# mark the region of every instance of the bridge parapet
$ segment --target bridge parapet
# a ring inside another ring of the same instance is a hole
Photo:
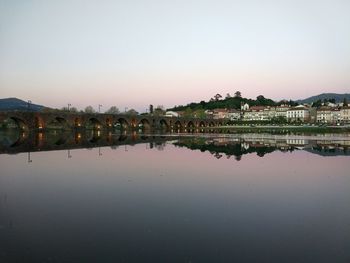
[[[23,112],[15,111],[11,112],[0,112],[0,123],[7,119],[13,120],[21,130],[41,130],[49,128],[51,123],[55,123],[61,126],[62,129],[82,129],[86,128],[97,129],[111,129],[115,128],[136,130],[137,129],[147,129],[152,130],[159,129],[164,130],[187,129],[195,129],[209,127],[213,127],[225,124],[227,120],[202,119],[196,118],[170,117],[162,116],[140,115],[115,114],[83,113],[52,112]]]

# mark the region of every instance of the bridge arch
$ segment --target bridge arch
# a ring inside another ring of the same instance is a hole
[[[175,121],[175,122],[173,126],[173,129],[176,130],[180,130],[184,127],[183,126],[180,120],[179,120]]]
[[[88,119],[87,128],[97,129],[101,129],[102,128],[102,124],[101,121],[94,117],[92,117]]]
[[[204,121],[200,121],[199,123],[199,127],[201,127],[201,128],[206,126],[206,123]]]
[[[114,127],[118,129],[122,129],[123,130],[128,129],[129,125],[129,122],[124,118],[118,118],[114,123]]]
[[[168,122],[164,119],[160,119],[159,122],[159,126],[162,130],[166,130],[168,131],[170,127],[169,126]]]
[[[137,128],[144,131],[146,130],[150,130],[151,128],[151,124],[149,120],[144,118],[145,119],[141,119],[138,123],[137,127],[139,127]]]
[[[187,128],[191,129],[195,128],[195,125],[193,121],[189,121],[186,126],[187,126]]]
[[[28,126],[27,122],[23,119],[19,117],[15,116],[9,116],[9,117],[4,119],[3,124],[6,125],[10,125],[11,127],[11,122],[15,125],[16,125],[18,129],[23,130],[28,130],[29,127]]]
[[[50,128],[57,129],[66,129],[70,128],[70,126],[67,119],[61,116],[55,116],[45,119],[45,120],[37,116],[36,118],[35,116],[35,127],[38,129]]]

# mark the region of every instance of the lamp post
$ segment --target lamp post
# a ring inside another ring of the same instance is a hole
[[[30,152],[28,152],[28,157],[27,161],[28,163],[32,163],[32,159],[31,158]]]
[[[30,110],[30,106],[32,102],[31,100],[28,100],[27,104],[28,108],[28,112]]]
[[[100,110],[102,106],[101,104],[98,105],[99,112],[100,114]]]

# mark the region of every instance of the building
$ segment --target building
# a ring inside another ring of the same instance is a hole
[[[165,115],[167,117],[178,117],[181,115],[177,112],[173,111],[167,111]]]
[[[317,116],[316,118],[318,123],[330,123],[332,120],[331,107],[325,106],[321,106],[321,107],[317,109]]]
[[[214,109],[213,112],[213,119],[228,119],[229,117],[229,111],[226,109]]]
[[[317,109],[317,122],[320,123],[333,123],[333,124],[337,123],[344,122],[344,118],[348,118],[347,112],[348,111],[337,108],[333,108],[328,106],[323,106]]]
[[[340,123],[342,121],[341,116],[341,112],[339,108],[333,108],[331,111],[331,123],[335,124],[336,123]]]
[[[249,110],[244,111],[243,118],[244,121],[262,121],[269,120],[269,111],[263,106],[253,106],[248,109]]]
[[[287,119],[287,112],[290,108],[290,106],[288,105],[279,105],[281,106],[277,106],[275,109],[275,117],[283,117]]]
[[[308,108],[303,105],[299,105],[295,107],[291,107],[291,108],[287,110],[287,120],[291,122],[308,122],[310,119],[310,113],[309,108]]]
[[[340,109],[340,117],[342,122],[346,123],[350,123],[350,108],[349,106],[345,106],[341,108]]]
[[[242,102],[241,105],[241,110],[244,111],[249,110],[249,104],[245,103]]]
[[[232,121],[236,120],[240,120],[241,118],[241,111],[234,109],[232,109],[228,111],[228,118]]]

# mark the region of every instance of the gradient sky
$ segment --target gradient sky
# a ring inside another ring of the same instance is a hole
[[[217,93],[226,94],[240,90],[243,96],[253,98],[261,94],[277,100],[285,98],[298,99],[324,92],[350,92],[350,0],[281,1],[187,0],[169,1],[165,0],[89,1],[62,0],[58,1],[0,0],[0,97],[16,97],[36,103],[59,108],[69,103],[79,108],[102,104],[104,111],[111,106],[135,108],[142,112],[150,103],[167,107],[193,101],[208,100]]]

